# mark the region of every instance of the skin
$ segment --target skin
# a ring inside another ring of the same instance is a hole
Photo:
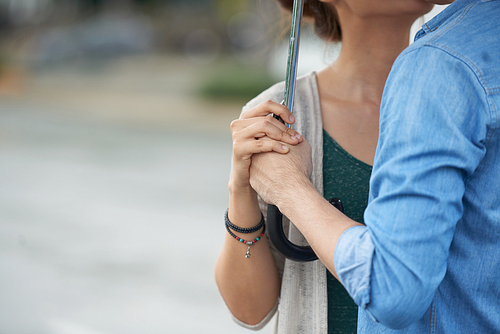
[[[333,256],[338,238],[348,228],[358,224],[339,212],[320,195],[309,180],[312,166],[310,145],[297,133],[267,115],[274,112],[292,125],[294,121],[288,109],[270,100],[244,113],[231,124],[233,147],[232,169],[229,184],[229,218],[232,223],[242,227],[253,227],[259,222],[261,213],[258,206],[257,193],[268,203],[276,205],[302,232],[320,259],[334,275]],[[396,57],[408,44],[411,24],[419,17],[432,9],[428,1],[420,0],[324,0],[337,9],[343,34],[342,49],[339,57],[332,65],[317,73],[317,78],[324,129],[348,152],[365,163],[372,164],[378,137],[378,124],[380,101],[387,76]],[[234,316],[247,324],[257,324],[266,316],[276,303],[279,296],[280,279],[275,261],[266,242],[261,240],[251,247],[252,258],[245,259],[246,245],[237,242],[227,234],[224,244],[216,264],[215,277],[221,294]],[[240,235],[243,239],[251,240],[259,235],[259,231],[253,234]]]

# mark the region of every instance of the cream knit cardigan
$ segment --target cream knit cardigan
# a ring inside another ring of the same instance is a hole
[[[280,297],[279,302],[262,322],[253,326],[245,324],[233,317],[237,323],[249,329],[259,330],[265,326],[276,312],[278,312],[276,334],[327,334],[327,291],[326,268],[319,260],[303,263],[285,259],[272,248],[282,277]],[[319,192],[323,195],[323,176],[322,172],[323,156],[323,129],[319,97],[315,73],[313,72],[297,79],[295,100],[293,112],[296,120],[293,128],[303,135],[310,144],[312,148],[313,171],[311,180]],[[279,103],[283,100],[284,92],[284,83],[278,83],[260,94],[243,107],[243,111],[253,107],[264,101],[271,100]],[[285,222],[285,231],[289,224],[289,239],[296,244],[303,245],[307,244],[304,238],[294,225]],[[266,217],[267,209],[267,204],[260,200],[260,208]]]

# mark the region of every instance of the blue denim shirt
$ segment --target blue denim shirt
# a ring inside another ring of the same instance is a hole
[[[500,129],[500,39],[500,0],[457,0],[424,26],[417,36],[415,42],[398,57],[388,78],[381,105],[380,134],[370,186],[370,199],[364,218],[367,226],[349,228],[338,241],[334,261],[340,279],[359,307],[358,333],[500,333]]]

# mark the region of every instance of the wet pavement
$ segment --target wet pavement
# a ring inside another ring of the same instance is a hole
[[[128,87],[116,71],[114,75],[80,77],[76,85],[74,73],[66,77],[60,73],[32,78],[22,95],[0,99],[0,333],[74,334],[183,333],[248,333],[232,321],[218,293],[213,277],[213,267],[225,234],[222,219],[227,203],[227,183],[230,166],[231,142],[227,123],[238,111],[229,112],[235,105],[209,105],[213,117],[201,113],[196,101],[171,90],[157,91],[154,97],[147,87],[137,94],[134,79]],[[159,71],[150,71],[152,79],[165,80]],[[116,87],[104,94],[99,85]],[[102,83],[114,79],[124,87]],[[149,106],[145,112],[135,106]]]

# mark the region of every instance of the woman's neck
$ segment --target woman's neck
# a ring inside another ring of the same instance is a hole
[[[322,86],[321,90],[330,97],[344,101],[375,104],[379,105],[386,80],[395,59],[408,45],[411,25],[410,20],[398,19],[391,20],[386,18],[382,18],[351,20],[343,25],[342,32],[343,36],[342,47],[339,57],[331,66],[318,73],[318,80]]]

